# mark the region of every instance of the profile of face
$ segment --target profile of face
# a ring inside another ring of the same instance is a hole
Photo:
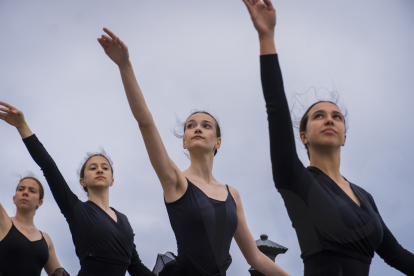
[[[187,149],[190,153],[195,152],[211,152],[214,156],[214,151],[219,149],[221,145],[221,137],[217,137],[217,133],[216,126],[217,122],[214,118],[207,114],[199,112],[192,115],[188,118],[185,124],[185,130],[183,140],[183,145],[184,149]]]
[[[101,156],[92,156],[86,163],[84,168],[83,177],[84,178],[80,178],[80,184],[84,187],[86,187],[88,191],[105,188],[107,188],[113,185],[114,180],[112,177],[112,173],[111,166],[109,162],[105,157]]]
[[[32,211],[35,210],[42,205],[44,199],[40,199],[40,189],[39,185],[35,180],[31,179],[23,179],[19,184],[13,197],[13,201],[16,206],[18,210]]]
[[[331,148],[339,148],[345,145],[346,137],[345,130],[346,132],[345,120],[343,115],[338,107],[334,104],[330,102],[321,102],[314,105],[308,112],[308,119],[305,131],[300,132],[300,137],[303,143],[307,146],[309,150],[314,149],[313,150]]]

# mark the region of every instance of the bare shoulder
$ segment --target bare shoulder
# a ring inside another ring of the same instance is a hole
[[[12,221],[10,217],[8,215],[6,211],[0,203],[0,239],[4,238],[4,237],[9,231],[12,226]]]
[[[45,238],[46,242],[47,243],[49,248],[52,248],[53,247],[53,243],[51,238],[50,237],[47,233],[42,231],[43,237]]]
[[[241,200],[240,195],[237,189],[229,185],[227,185],[229,189],[231,194],[236,202],[237,203],[239,203],[240,202],[241,204]]]

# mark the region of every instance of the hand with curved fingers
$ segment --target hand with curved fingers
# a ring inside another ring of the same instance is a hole
[[[118,66],[122,65],[124,63],[129,61],[129,54],[127,46],[112,32],[106,28],[102,29],[109,35],[102,35],[102,37],[97,39],[99,40],[98,41],[110,59],[115,62]]]
[[[17,128],[19,132],[23,139],[28,137],[32,135],[33,134],[27,124],[24,117],[23,112],[19,110],[13,106],[7,103],[0,101],[0,105],[4,107],[0,107],[0,119],[13,126]]]
[[[272,4],[271,0],[242,0],[245,4],[249,12],[255,28],[258,32],[261,37],[265,36],[269,36],[273,37],[273,34],[276,23],[276,15],[275,10]]]

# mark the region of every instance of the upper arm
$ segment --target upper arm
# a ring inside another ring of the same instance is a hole
[[[248,227],[245,216],[240,196],[237,190],[233,187],[229,186],[230,191],[236,203],[237,207],[237,211],[238,225],[234,237],[242,253],[249,264],[253,265],[255,261],[259,258],[260,252],[257,247],[254,239]]]
[[[140,128],[147,151],[152,165],[160,181],[163,188],[165,194],[175,193],[177,190],[181,190],[185,191],[186,187],[186,180],[184,176],[180,170],[176,165],[170,158],[167,152],[157,128],[154,121],[152,119],[151,122],[143,126],[140,126]]]
[[[61,266],[57,258],[53,242],[48,234],[43,232],[43,235],[48,245],[49,254],[49,258],[44,268],[46,272],[48,275],[52,275],[55,271],[56,269],[61,268]]]
[[[273,177],[277,188],[283,188],[290,184],[304,167],[297,155],[292,123],[289,108],[284,90],[283,81],[277,55],[265,55],[260,57],[261,65],[261,79],[268,117],[270,142],[270,149],[272,165]]]
[[[12,225],[11,219],[10,218],[5,210],[1,204],[0,205],[0,241],[6,236],[10,229]]]
[[[65,180],[54,161],[42,144],[37,138],[35,134],[29,137],[24,139],[23,140],[29,152],[33,159],[38,165],[41,169],[46,179],[54,197],[62,213],[70,209],[73,205],[77,203],[78,199],[76,195],[71,191]]]

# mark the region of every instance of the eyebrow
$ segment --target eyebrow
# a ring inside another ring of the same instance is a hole
[[[93,165],[97,166],[99,164],[95,163],[91,163],[91,164],[87,166],[89,167]],[[105,165],[109,166],[108,163],[104,162],[102,163],[101,164],[101,165]]]
[[[315,111],[312,115],[312,116],[316,114],[317,113],[326,113],[326,111],[324,110],[319,110]],[[339,114],[343,116],[344,115],[340,112],[335,110],[336,111],[332,111],[332,113]]]
[[[17,189],[21,188],[25,188],[27,187],[23,185],[19,185]],[[27,188],[37,190],[35,187],[29,187]]]
[[[211,124],[213,123],[207,120],[202,120],[202,122],[207,122]],[[193,119],[191,121],[190,119],[187,123],[193,122],[197,122]]]

